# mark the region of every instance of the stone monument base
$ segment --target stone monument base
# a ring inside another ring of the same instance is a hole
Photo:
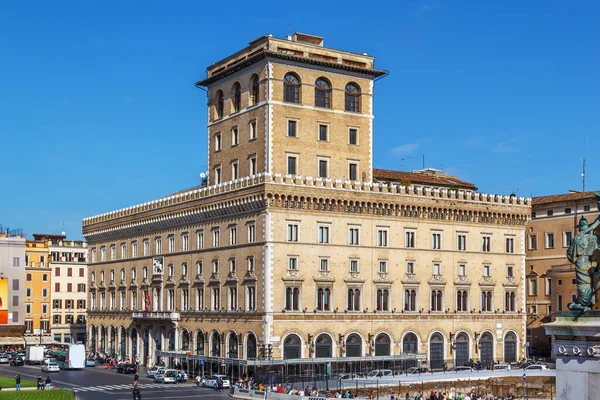
[[[581,399],[600,400],[600,310],[594,310],[583,313],[573,312],[559,312],[555,322],[543,324],[547,335],[555,336],[553,352],[556,356],[556,400],[576,400]]]

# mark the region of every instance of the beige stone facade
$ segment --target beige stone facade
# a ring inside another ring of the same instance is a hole
[[[595,197],[592,192],[570,192],[572,193],[538,197],[532,199],[532,218],[527,227],[526,271],[527,283],[527,339],[530,343],[532,356],[551,356],[552,342],[540,324],[553,321],[557,312],[567,311],[567,306],[577,295],[575,271],[565,255],[573,237],[577,234],[576,227],[580,218],[585,217],[591,224],[598,216],[598,208]]]
[[[385,183],[374,182],[372,159],[373,79],[385,73],[374,69],[372,57],[323,48],[319,37],[296,35],[288,40],[260,37],[247,48],[210,67],[207,79],[197,84],[209,87],[209,185],[129,208],[85,219],[82,226],[91,250],[88,330],[91,347],[139,358],[150,365],[165,354],[157,351],[188,352],[201,356],[252,359],[277,359],[419,355],[434,369],[475,360],[515,361],[521,358],[525,325],[524,270],[524,230],[531,211],[529,199],[476,193],[468,183],[417,173],[413,182],[434,181],[439,184],[396,184],[392,175]],[[298,79],[298,102],[286,101],[285,75],[292,73]],[[332,86],[327,100],[315,95],[317,79],[324,78]],[[110,259],[110,247],[125,242],[129,253],[126,259]],[[349,82],[360,88],[359,99],[345,97]],[[288,155],[297,155],[295,173],[290,173]],[[238,126],[238,144],[231,144],[232,129]],[[230,167],[238,159],[240,168],[236,180]],[[256,155],[258,168],[251,172],[249,160]],[[295,121],[295,136],[289,136],[289,120]],[[319,137],[320,125],[327,126],[327,138]],[[256,121],[256,138],[250,136],[251,122]],[[321,169],[320,160],[327,160],[326,169]],[[214,143],[220,132],[220,147]],[[221,108],[219,89],[224,94]],[[221,167],[220,179],[214,174]]]

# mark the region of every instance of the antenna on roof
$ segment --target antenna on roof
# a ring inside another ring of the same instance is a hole
[[[585,192],[585,184],[586,166],[586,159],[584,158],[583,157],[582,175],[582,191]]]
[[[422,158],[422,169],[425,169],[425,157],[423,153]]]

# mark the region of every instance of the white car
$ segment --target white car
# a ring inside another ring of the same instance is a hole
[[[9,363],[10,360],[9,359],[6,355],[2,355],[4,356],[0,356],[0,364],[5,364]]]
[[[492,368],[495,370],[505,370],[509,371],[511,370],[511,366],[508,364],[497,364]]]
[[[529,365],[529,366],[524,369],[526,370],[546,370],[548,369],[547,365],[543,364],[532,364],[534,365]]]
[[[471,372],[474,370],[470,367],[466,366],[460,366],[456,367],[451,371],[456,372]]]
[[[156,374],[165,370],[165,368],[163,367],[153,367],[153,368],[147,371],[147,377],[150,378],[154,378]]]
[[[44,372],[59,372],[60,370],[60,368],[58,364],[56,363],[46,363],[48,364],[44,364],[41,369]]]
[[[155,377],[156,382],[163,383],[177,383],[177,379],[179,375],[178,371],[177,371],[173,369],[167,369],[169,370],[165,370],[163,373],[157,374],[155,375],[156,379]]]
[[[211,377],[207,378],[204,384],[207,387],[213,388],[217,388],[217,380],[220,376],[223,382],[223,388],[229,388],[230,386],[230,382],[227,376],[223,375],[214,375]]]

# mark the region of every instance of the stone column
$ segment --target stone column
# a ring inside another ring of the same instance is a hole
[[[117,335],[116,342],[117,342],[115,346],[116,347],[115,351],[120,359],[121,355],[122,357],[122,330],[120,327],[115,329],[117,329]]]

